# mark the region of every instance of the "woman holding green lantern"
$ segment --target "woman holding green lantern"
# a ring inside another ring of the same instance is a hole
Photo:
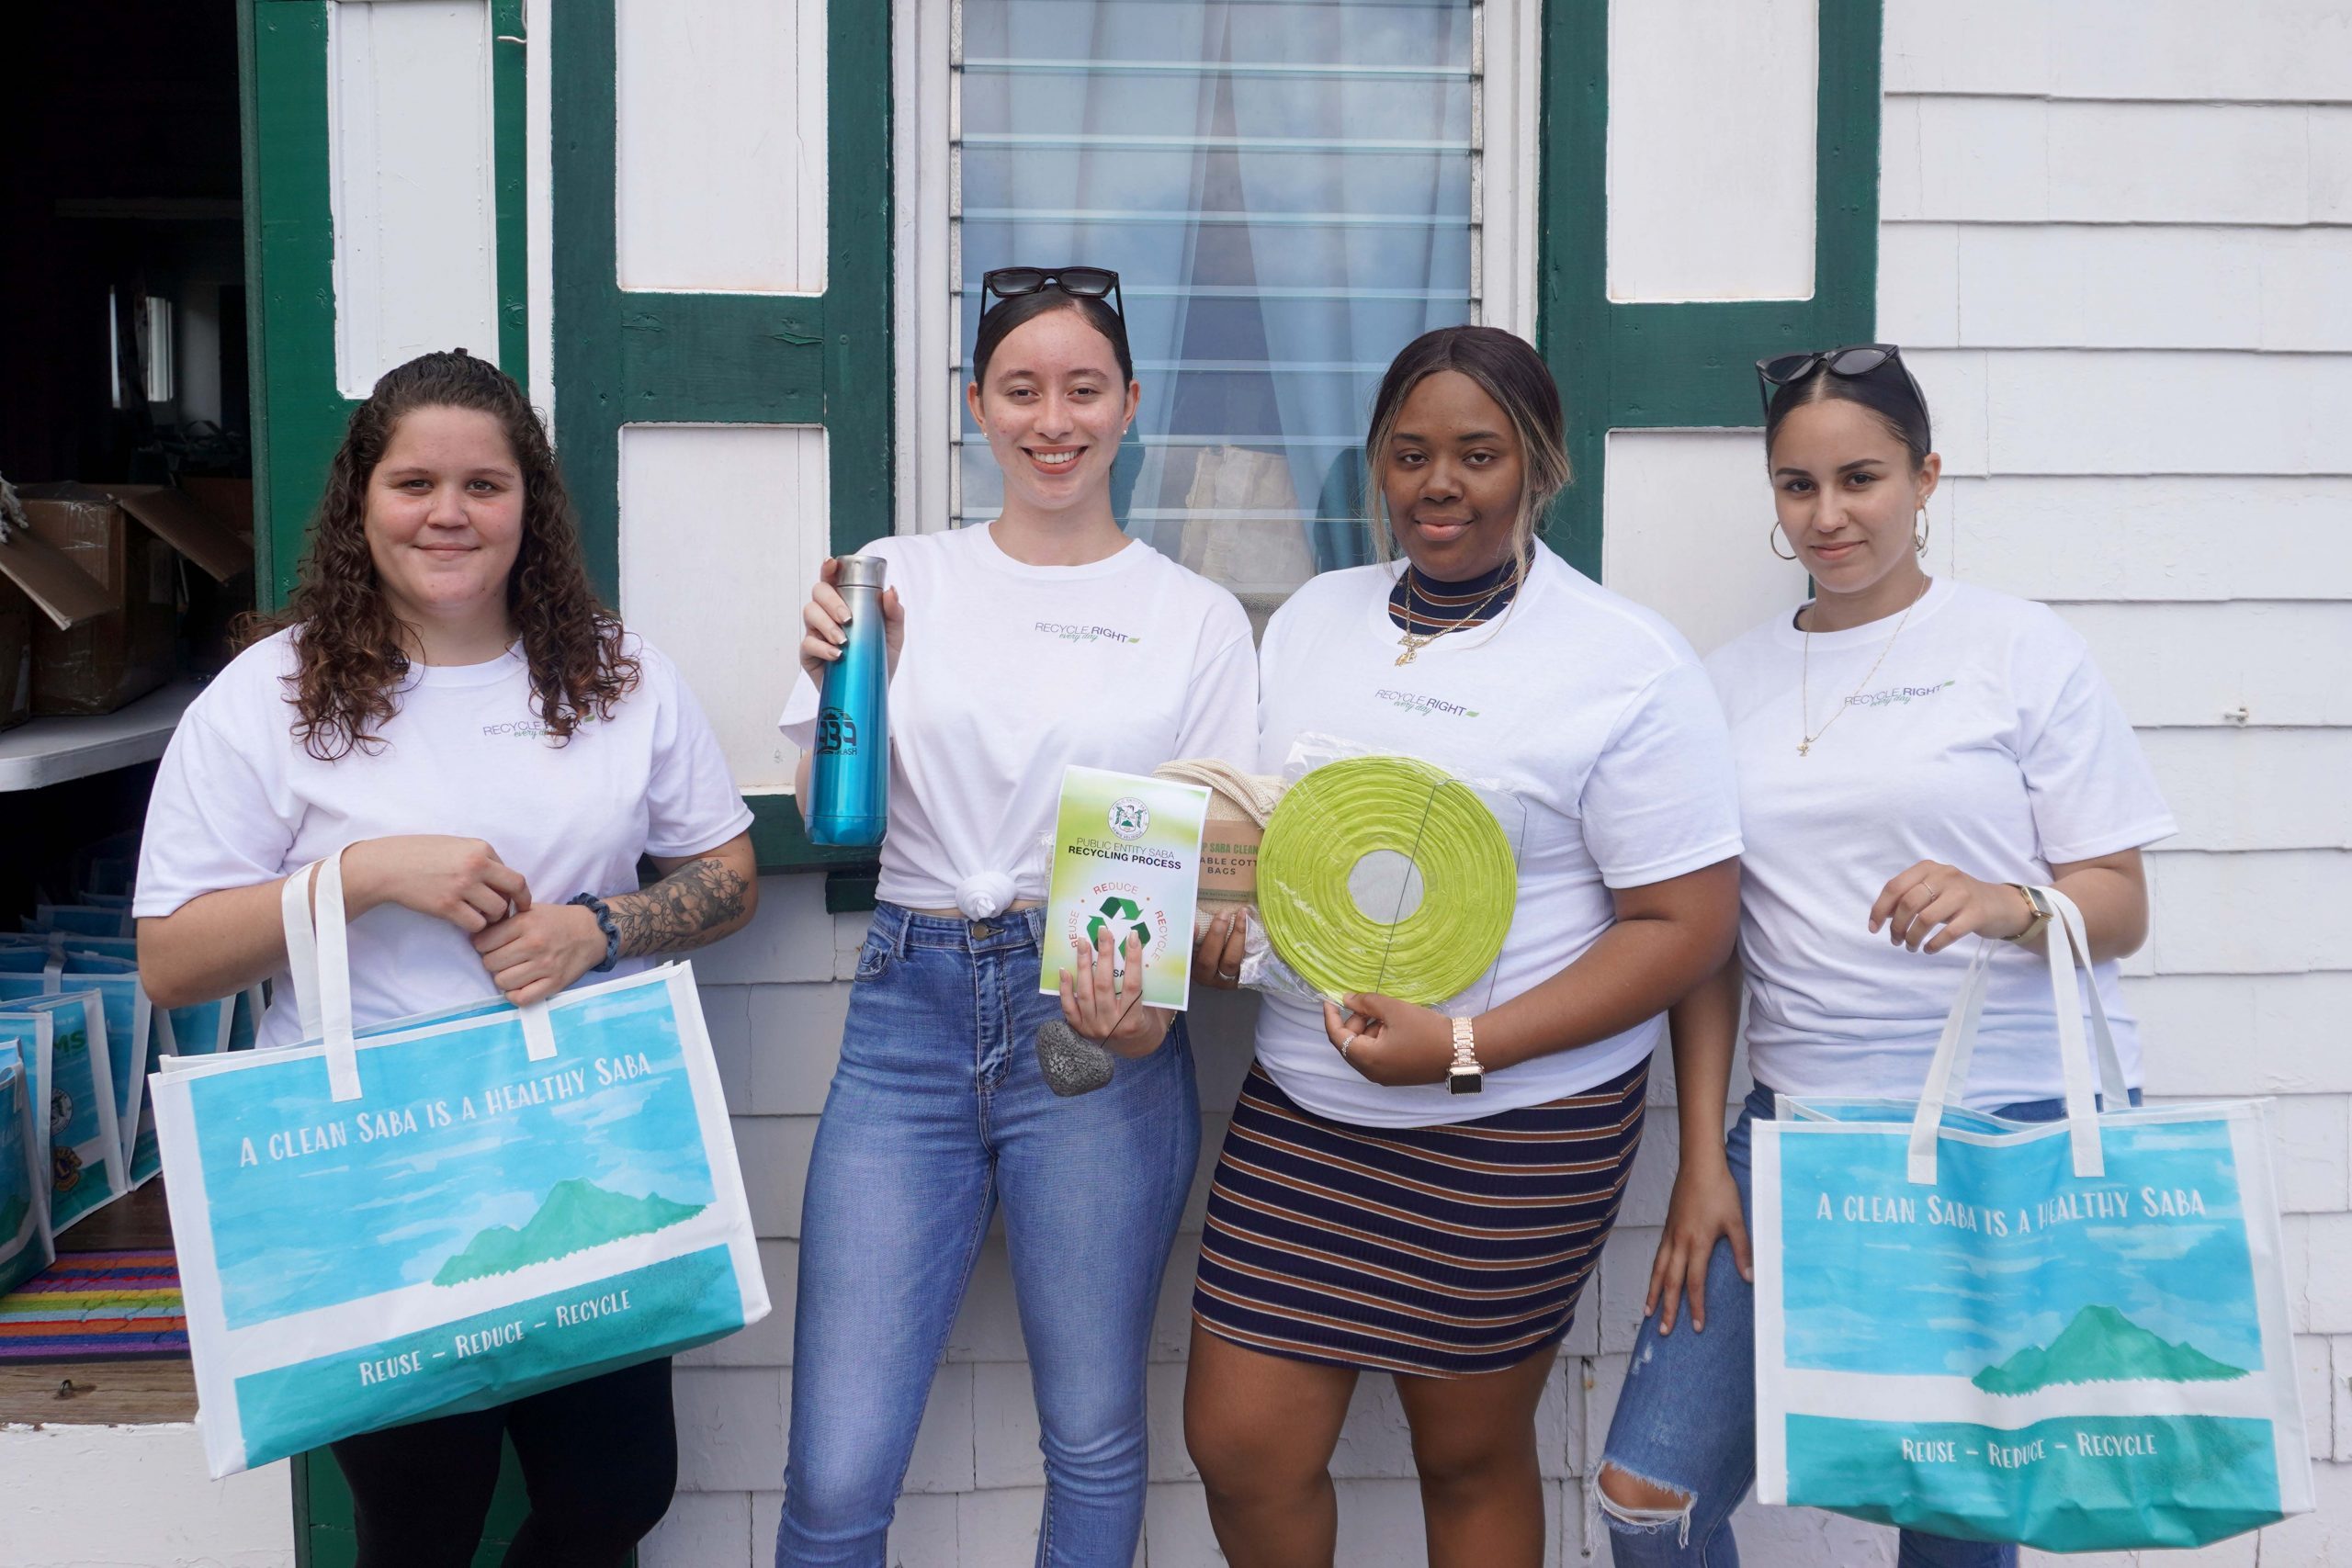
[[[1283,772],[1301,737],[1319,733],[1387,758],[1328,765],[1293,788],[1334,791],[1325,822],[1355,820],[1347,788],[1396,789],[1376,772],[1424,760],[1431,773],[1495,785],[1519,817],[1515,903],[1489,977],[1464,990],[1457,972],[1421,989],[1445,1009],[1351,989],[1342,1008],[1271,990],[1261,1011],[1253,1065],[1216,1169],[1196,1290],[1185,1425],[1221,1545],[1238,1568],[1332,1561],[1337,1509],[1327,1469],[1360,1371],[1393,1371],[1412,1431],[1432,1563],[1536,1564],[1545,1534],[1533,1416],[1583,1282],[1598,1258],[1639,1141],[1648,1066],[1666,1009],[1724,962],[1737,921],[1738,813],[1724,726],[1695,655],[1661,619],[1590,581],[1533,539],[1548,502],[1568,479],[1558,391],[1532,347],[1498,329],[1457,326],[1408,345],[1383,379],[1366,446],[1376,545],[1405,558],[1314,578],[1272,619],[1261,651],[1261,772]],[[1194,973],[1204,985],[1232,985],[1245,942],[1230,915],[1204,932]],[[1279,911],[1268,916],[1278,956],[1305,957]],[[1283,848],[1278,810],[1261,874]]]

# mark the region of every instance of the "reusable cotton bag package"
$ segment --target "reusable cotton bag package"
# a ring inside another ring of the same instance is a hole
[[[1757,1269],[1758,1492],[1764,1503],[1811,1506],[1941,1535],[2068,1551],[2196,1547],[2313,1507],[2262,1100],[2132,1108],[2096,987],[2077,982],[2075,949],[2088,968],[2088,935],[2072,901],[2046,889],[2062,919],[2050,927],[2049,968],[2068,1109],[2064,1121],[2024,1124],[1960,1109],[1993,949],[1982,944],[1952,1010],[1918,1103],[1781,1098],[1779,1119],[1755,1122],[1753,1226]],[[2096,1101],[2080,1013],[2087,998],[2105,1110]]]
[[[153,1086],[209,1466],[216,1478],[367,1430],[492,1405],[726,1337],[769,1312],[731,1132],[690,966],[675,964],[562,994],[526,1009],[496,1001],[354,1032],[341,873],[334,858],[287,882],[288,947],[306,1043],[168,1061]]]
[[[0,1036],[0,1295],[4,1295],[55,1260],[54,1243],[48,1218],[48,1181],[42,1140],[35,1117],[46,1118],[46,1107],[36,1110],[45,1073],[37,1071],[28,1037],[13,1040]]]
[[[266,1008],[263,988],[257,985],[228,997],[167,1010],[175,1043],[171,1052],[156,1050],[156,1060],[165,1054],[200,1055],[216,1050],[248,1049],[254,1045],[260,1016]],[[27,953],[28,946],[45,953],[50,967],[108,973],[136,973],[137,945],[135,938],[96,936],[53,932],[0,938],[0,971],[14,967],[28,972],[38,964]],[[108,961],[94,967],[85,958]]]
[[[19,1006],[29,1000],[59,992],[96,992],[103,1002],[103,1038],[109,1054],[108,1076],[116,1100],[115,1115],[130,1186],[135,1188],[153,1177],[160,1168],[153,1124],[144,1095],[150,1066],[174,1050],[169,1015],[153,1008],[136,972],[136,962],[71,951],[51,955],[46,970],[32,974],[0,973],[0,1005]]]
[[[12,1053],[22,1067],[25,1124],[31,1179],[36,1189],[44,1230],[53,1242],[55,1226],[51,1213],[51,1190],[54,1168],[52,1108],[56,1104],[52,1089],[54,1021],[48,1014],[0,1013],[0,1066],[5,1066]],[[0,1239],[0,1255],[7,1252],[8,1243]],[[0,1294],[14,1287],[0,1281]],[[6,1280],[6,1266],[0,1266],[0,1280]],[[0,1237],[9,1234],[0,1226]],[[0,1199],[0,1211],[8,1206]]]
[[[131,1190],[127,1150],[119,1134],[105,1002],[95,991],[75,990],[0,999],[0,1040],[17,1032],[48,1055],[44,1092],[50,1107],[49,1147],[51,1181],[49,1208],[51,1228],[59,1234]]]

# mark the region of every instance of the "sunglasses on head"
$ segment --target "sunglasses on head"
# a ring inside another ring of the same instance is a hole
[[[1074,265],[1052,269],[1019,266],[997,268],[985,273],[980,282],[983,294],[1005,300],[1051,288],[1075,299],[1109,299],[1113,309],[1125,318],[1117,272],[1095,266]]]
[[[1756,362],[1762,400],[1768,416],[1773,396],[1780,388],[1804,380],[1819,370],[1848,379],[1866,376],[1891,363],[1901,372],[1912,395],[1923,411],[1927,408],[1923,391],[1901,358],[1899,346],[1888,343],[1843,346],[1821,352],[1791,353]]]

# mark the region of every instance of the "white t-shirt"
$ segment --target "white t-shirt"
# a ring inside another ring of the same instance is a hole
[[[1715,652],[1706,663],[1723,700],[1736,750],[1745,839],[1741,953],[1747,974],[1749,1065],[1758,1080],[1788,1094],[1916,1097],[1975,942],[1966,939],[1932,956],[1898,948],[1867,930],[1869,911],[1886,882],[1922,859],[1946,862],[1984,881],[2047,884],[2051,866],[2147,845],[2177,831],[2132,729],[2078,635],[2043,604],[1938,578],[1890,648],[1895,617],[1812,637],[1810,720],[1816,732],[1843,704],[1845,712],[1800,756],[1805,638],[1784,612]],[[1999,942],[1964,1099],[1977,1109],[2063,1094],[2045,957]],[[2094,970],[2130,1085],[2140,1083],[2137,1035],[2109,961]]]
[[[519,646],[488,664],[413,667],[375,751],[356,749],[331,763],[311,757],[289,729],[297,715],[280,681],[296,668],[291,630],[242,652],[191,705],[170,742],[152,791],[133,906],[138,917],[165,917],[199,895],[279,878],[362,839],[439,833],[482,839],[526,880],[534,904],[560,904],[578,894],[635,891],[639,855],[688,856],[717,848],[752,823],[705,716],[668,660],[631,637],[641,681],[605,720],[585,723],[561,746],[546,740]],[[362,1026],[497,997],[496,987],[467,935],[449,922],[388,904],[356,919],[348,931],[355,1021]],[[300,1040],[293,992],[282,972],[258,1043],[274,1047]],[[645,960],[622,959],[613,975],[644,968]]]
[[[1282,773],[1298,737],[1317,733],[1357,748],[1419,756],[1467,780],[1507,789],[1524,810],[1516,908],[1486,1008],[1529,991],[1580,957],[1614,922],[1610,890],[1659,883],[1739,854],[1741,840],[1728,746],[1720,713],[1692,650],[1659,616],[1600,587],[1540,547],[1530,576],[1504,614],[1489,626],[1442,637],[1399,668],[1399,633],[1386,613],[1394,565],[1328,572],[1304,584],[1272,619],[1261,652],[1261,772]],[[1333,1049],[1316,1004],[1269,992],[1260,1013],[1257,1055],[1286,1094],[1319,1114],[1363,1125],[1417,1126],[1470,1120],[1581,1092],[1646,1059],[1664,1034],[1662,1015],[1601,1041],[1489,1073],[1477,1097],[1455,1097],[1441,1085],[1385,1087],[1363,1077]]]
[[[1247,616],[1233,594],[1136,540],[1105,559],[1080,566],[1030,566],[1007,556],[983,525],[947,532],[878,538],[857,553],[887,559],[886,587],[897,589],[905,615],[904,644],[889,689],[890,797],[876,897],[910,908],[977,910],[1046,897],[1047,866],[1039,840],[1050,831],[1067,764],[1142,773],[1177,758],[1216,758],[1245,766],[1254,750],[1255,663]],[[820,692],[802,671],[778,725],[804,750],[813,742]],[[994,899],[958,898],[993,882]]]

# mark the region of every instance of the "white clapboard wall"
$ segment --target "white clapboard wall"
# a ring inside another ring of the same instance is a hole
[[[1880,334],[1905,344],[1933,400],[1950,479],[1934,506],[1934,570],[2051,601],[2090,638],[2155,761],[2185,830],[2153,857],[2157,935],[2132,967],[2156,1098],[2257,1091],[2279,1095],[2278,1160],[2290,1218],[2290,1279],[2322,1512],[2188,1560],[2268,1567],[2352,1562],[2352,1061],[2344,1025],[2352,1010],[2352,0],[1887,1]],[[797,1231],[803,1171],[835,1055],[863,918],[826,914],[817,878],[774,877],[755,927],[698,960],[778,1310],[766,1325],[685,1358],[678,1374],[683,1490],[643,1561],[718,1568],[771,1560],[788,1408]],[[729,639],[791,618],[775,586],[822,548],[822,466],[797,434],[719,442],[684,431],[633,442],[624,469],[626,585],[719,717],[741,768],[763,782],[784,761],[759,732],[782,694],[748,691]],[[1620,29],[1610,90],[1624,125],[1652,129],[1612,146],[1611,293],[1623,299],[1772,296],[1809,270],[1809,191],[1757,186],[1758,170],[1678,141],[1672,105],[1724,59],[1772,57],[1802,73],[1812,6],[1770,4],[1715,51],[1639,49],[1657,18]],[[892,1562],[963,1568],[1031,1561],[1042,1483],[1035,1416],[1001,1243],[990,1243],[938,1376],[893,1535]],[[1791,598],[1800,581],[1764,553],[1770,506],[1750,434],[1642,433],[1611,438],[1605,574],[1711,646]],[[1623,1370],[1676,1154],[1672,1117],[1663,1115],[1541,1415],[1556,1562],[1606,1561],[1606,1543],[1587,1537],[1586,1483]],[[664,107],[623,151],[741,180],[740,146],[789,158],[790,137],[742,137],[722,96],[692,90],[731,25],[776,48],[775,8],[749,0],[698,6],[695,47],[636,60],[621,101]],[[1180,1401],[1198,1193],[1167,1282],[1154,1349],[1148,1562],[1163,1568],[1219,1562],[1182,1438]],[[1409,1446],[1391,1389],[1370,1378],[1339,1450],[1342,1562],[1376,1566],[1422,1561]],[[681,267],[766,265],[788,291],[822,253],[822,208],[786,169],[718,255],[681,254],[662,233],[623,235],[623,265],[662,278]],[[628,541],[757,497],[784,527],[755,550],[756,572],[705,574],[691,595]],[[1811,1514],[1748,1509],[1743,1561],[1780,1568],[1891,1562],[1888,1533]],[[1247,1005],[1198,1009],[1206,1171],[1247,1059]],[[1749,213],[1758,274],[1726,271],[1659,193]],[[899,67],[904,125],[944,126],[944,71],[909,56]],[[1703,96],[1730,122],[1789,128],[1729,70]],[[938,5],[899,0],[903,47],[944,48]],[[935,151],[901,146],[906,204],[948,175]],[[899,243],[937,299],[936,249],[906,218]],[[623,213],[662,210],[665,181],[624,182]],[[797,39],[821,39],[822,0],[797,0]],[[910,320],[900,346],[945,342],[937,321]]]

